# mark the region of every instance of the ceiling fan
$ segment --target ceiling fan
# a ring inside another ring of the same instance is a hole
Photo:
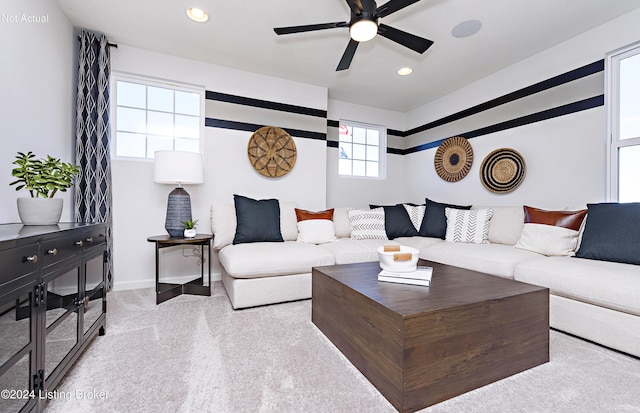
[[[421,54],[425,52],[433,43],[433,41],[402,31],[378,22],[378,20],[415,3],[420,0],[391,0],[378,8],[375,0],[345,0],[351,10],[351,18],[349,22],[339,22],[275,28],[276,34],[280,35],[327,29],[349,27],[351,39],[335,71],[339,71],[348,69],[360,42],[371,40],[378,34]]]

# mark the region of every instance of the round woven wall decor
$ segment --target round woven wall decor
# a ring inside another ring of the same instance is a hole
[[[466,176],[470,170],[473,160],[473,150],[468,140],[462,137],[456,136],[447,139],[441,143],[436,152],[434,160],[434,164],[437,174],[444,180],[450,182],[455,182],[460,180]]]
[[[284,176],[292,169],[295,164],[297,156],[297,151],[295,143],[289,134],[281,128],[270,126],[264,126],[254,132],[249,141],[247,150],[250,163],[258,173],[266,177],[275,178]]]
[[[481,181],[484,187],[488,190],[495,193],[507,193],[512,191],[518,187],[522,182],[525,176],[526,169],[525,162],[521,154],[513,149],[507,148],[502,148],[494,151],[487,155],[483,161],[480,170]]]

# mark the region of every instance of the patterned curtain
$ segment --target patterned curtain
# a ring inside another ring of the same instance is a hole
[[[109,93],[110,55],[109,44],[105,36],[83,31],[80,36],[76,117],[76,163],[81,169],[81,174],[76,179],[74,198],[74,222],[107,222],[107,291],[111,289],[113,284],[112,245],[112,200],[110,158],[109,152],[110,140],[110,124],[109,120],[110,110]]]

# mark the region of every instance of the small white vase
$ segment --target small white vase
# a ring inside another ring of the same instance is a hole
[[[194,229],[185,229],[184,232],[184,237],[187,238],[192,238],[196,236],[196,230]]]
[[[59,198],[18,198],[17,201],[18,212],[21,220],[24,225],[56,225],[60,220],[63,207],[63,199]]]

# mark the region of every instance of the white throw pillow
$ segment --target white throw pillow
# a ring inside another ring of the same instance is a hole
[[[525,223],[519,240],[515,245],[516,248],[527,250],[550,256],[574,256],[577,245],[579,232],[571,229],[555,226],[543,224],[529,223]]]
[[[425,212],[426,205],[419,205],[415,206],[406,204],[403,204],[408,214],[413,225],[417,231],[419,231],[422,223]]]
[[[445,215],[447,219],[447,226],[445,236],[445,242],[476,243],[488,243],[489,222],[493,213],[493,209],[465,210],[450,208],[445,208]]]
[[[337,239],[335,235],[334,224],[332,220],[322,219],[308,219],[297,223],[298,233],[297,241],[306,243],[319,244],[337,241]]]
[[[371,210],[352,210],[348,211],[351,228],[351,239],[357,240],[366,239],[375,239],[386,240],[388,239],[385,228],[385,216],[383,208],[376,208]]]

